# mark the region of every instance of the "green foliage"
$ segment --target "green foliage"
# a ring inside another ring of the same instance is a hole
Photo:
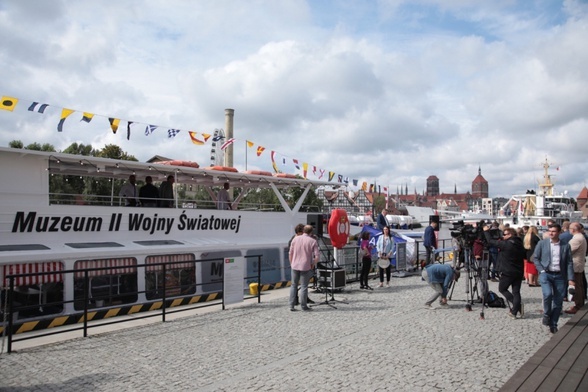
[[[374,197],[374,210],[377,214],[379,212],[386,207],[386,197],[379,194],[376,194]]]
[[[38,143],[32,143],[28,145],[25,147],[21,140],[14,140],[8,143],[10,148],[15,148],[31,150],[38,151],[52,152],[56,152],[55,148],[52,144],[46,143],[42,145]]]
[[[8,143],[10,148],[15,148],[22,149],[24,148],[24,144],[19,140],[14,140]]]
[[[97,151],[93,150],[93,149],[91,145],[87,145],[75,143],[72,143],[71,145],[66,148],[63,152],[64,153],[77,155],[90,156],[95,156]]]

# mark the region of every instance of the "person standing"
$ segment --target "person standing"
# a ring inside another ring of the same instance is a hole
[[[432,221],[429,226],[425,229],[424,236],[424,245],[426,249],[426,258],[425,262],[427,266],[432,263],[434,256],[434,252],[437,247],[437,238],[435,232],[439,223]]]
[[[568,314],[574,314],[583,307],[585,302],[584,273],[586,261],[587,243],[585,238],[581,231],[581,226],[579,222],[574,222],[569,225],[569,230],[573,237],[569,241],[570,250],[573,263],[574,277],[575,286],[573,296],[574,306],[564,311]]]
[[[167,181],[163,181],[160,186],[159,191],[160,200],[159,203],[160,207],[170,208],[174,208],[174,198],[173,185],[175,181],[173,174],[167,177]]]
[[[140,202],[143,207],[157,207],[159,195],[158,189],[152,184],[152,177],[148,175],[145,179],[145,185],[140,188],[139,193]]]
[[[542,324],[549,327],[551,333],[556,333],[559,319],[562,309],[563,300],[565,293],[565,284],[567,279],[570,286],[576,285],[573,279],[574,273],[570,248],[568,244],[562,243],[559,238],[561,231],[561,226],[558,224],[551,224],[547,231],[549,238],[541,240],[537,245],[533,256],[533,260],[539,273],[539,281],[541,285],[543,298],[543,313]]]
[[[368,231],[364,231],[361,236],[360,251],[361,256],[362,254],[362,264],[360,278],[360,289],[373,290],[368,284],[368,278],[372,263],[372,246],[370,243],[370,235]]]
[[[488,246],[489,262],[488,270],[488,274],[489,279],[493,282],[498,282],[497,277],[499,273],[498,268],[498,248],[495,246]],[[502,232],[499,223],[495,220],[491,225],[491,229],[495,234],[496,238],[502,238]]]
[[[433,310],[432,304],[437,298],[441,297],[439,304],[443,307],[447,307],[447,295],[450,287],[453,281],[457,282],[460,276],[459,271],[455,270],[448,264],[431,264],[423,267],[422,276],[423,280],[427,282],[435,292],[425,303],[425,308]]]
[[[303,311],[313,310],[308,305],[308,285],[313,273],[313,269],[319,259],[319,251],[317,241],[311,235],[314,228],[310,225],[305,225],[303,231],[302,235],[294,237],[290,245],[289,255],[289,259],[291,266],[291,274],[292,278],[289,301],[290,311],[295,311],[296,299],[298,292],[298,286],[300,283],[300,303]]]
[[[230,196],[228,191],[230,186],[228,182],[227,182],[223,184],[223,188],[219,190],[217,197],[217,209],[222,210],[231,210],[232,208],[231,203]]]
[[[378,238],[376,246],[378,254],[379,259],[390,259],[393,255],[393,251],[394,241],[390,233],[390,229],[386,226],[383,230],[382,235]],[[384,271],[386,274],[386,287],[390,287],[389,286],[391,275],[391,266],[390,264],[385,268],[379,267],[379,276],[380,282],[378,287],[383,287],[384,277]]]
[[[525,236],[524,241],[524,246],[527,252],[526,257],[525,263],[527,276],[526,277],[530,288],[531,287],[538,287],[538,272],[533,262],[532,257],[537,244],[541,239],[538,234],[537,226],[531,226]]]
[[[119,195],[125,203],[125,206],[130,206],[134,207],[139,205],[137,197],[138,195],[136,187],[136,175],[130,175],[127,183],[123,185],[119,193]]]
[[[493,239],[491,235],[488,231],[490,227],[485,225],[484,230],[485,239],[487,243],[496,246],[499,250],[499,264],[501,268],[501,272],[499,280],[499,291],[507,300],[509,304],[509,310],[508,314],[511,318],[516,319],[519,312],[522,319],[524,316],[524,307],[521,301],[520,289],[524,274],[524,263],[526,252],[522,240],[515,229],[511,228],[505,228],[503,232],[503,236],[502,240]],[[512,293],[507,289],[512,288]]]
[[[389,226],[388,223],[386,216],[388,212],[386,208],[384,208],[378,216],[377,221],[377,226],[379,230],[383,231],[384,227],[388,227]]]

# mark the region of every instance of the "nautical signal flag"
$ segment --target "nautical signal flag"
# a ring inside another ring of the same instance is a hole
[[[133,123],[132,121],[128,121],[127,124],[127,140],[130,140],[131,132],[131,128],[130,128]]]
[[[29,106],[28,111],[35,111],[39,113],[44,114],[45,109],[50,105],[46,104],[39,104],[39,102],[34,102]]]
[[[94,114],[92,113],[84,112],[81,121],[83,121],[87,123],[90,123],[93,118]]]
[[[117,132],[120,121],[120,119],[113,118],[109,118],[109,121],[111,125],[111,128],[114,134]]]
[[[177,129],[168,129],[168,138],[173,138],[182,130]]]
[[[265,147],[259,146],[258,146],[256,154],[258,155],[256,156],[261,156],[261,155],[265,149]]]
[[[66,118],[74,112],[74,110],[63,108],[62,111],[60,120],[57,127],[58,132],[62,132],[63,130],[63,125]]]
[[[147,125],[145,129],[145,135],[147,136],[154,132],[154,130],[158,127],[155,125]]]
[[[189,131],[189,135],[192,142],[197,145],[204,145],[205,142],[204,141],[197,138],[197,133],[192,131]]]
[[[233,138],[231,138],[227,140],[221,145],[221,150],[224,150],[236,140]]]
[[[275,173],[279,173],[280,172],[275,161],[275,151],[271,151],[270,156],[272,164],[273,170],[274,168]]]
[[[16,98],[6,96],[2,96],[0,103],[0,109],[11,111],[13,111],[15,107],[18,102],[18,99]]]
[[[253,147],[255,143],[250,141],[246,140],[246,143],[249,148],[252,148]]]

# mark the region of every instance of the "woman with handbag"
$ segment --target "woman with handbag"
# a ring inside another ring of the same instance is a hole
[[[378,262],[380,283],[378,287],[383,287],[384,277],[384,271],[386,274],[386,287],[389,287],[389,284],[391,276],[391,270],[390,259],[393,255],[393,251],[394,241],[391,235],[389,227],[385,226],[383,230],[382,234],[378,239],[376,247],[377,249],[379,259]]]
[[[373,290],[368,284],[368,278],[371,267],[372,261],[371,256],[372,250],[372,246],[370,243],[370,234],[368,231],[364,231],[361,235],[360,252],[362,259],[362,265],[360,277],[360,289]]]

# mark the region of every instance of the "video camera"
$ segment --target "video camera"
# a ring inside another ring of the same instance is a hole
[[[480,238],[483,230],[482,226],[479,224],[475,227],[471,225],[465,225],[462,219],[461,221],[454,222],[452,227],[450,227],[450,233],[452,237],[459,241],[464,245],[471,246],[476,239]]]

